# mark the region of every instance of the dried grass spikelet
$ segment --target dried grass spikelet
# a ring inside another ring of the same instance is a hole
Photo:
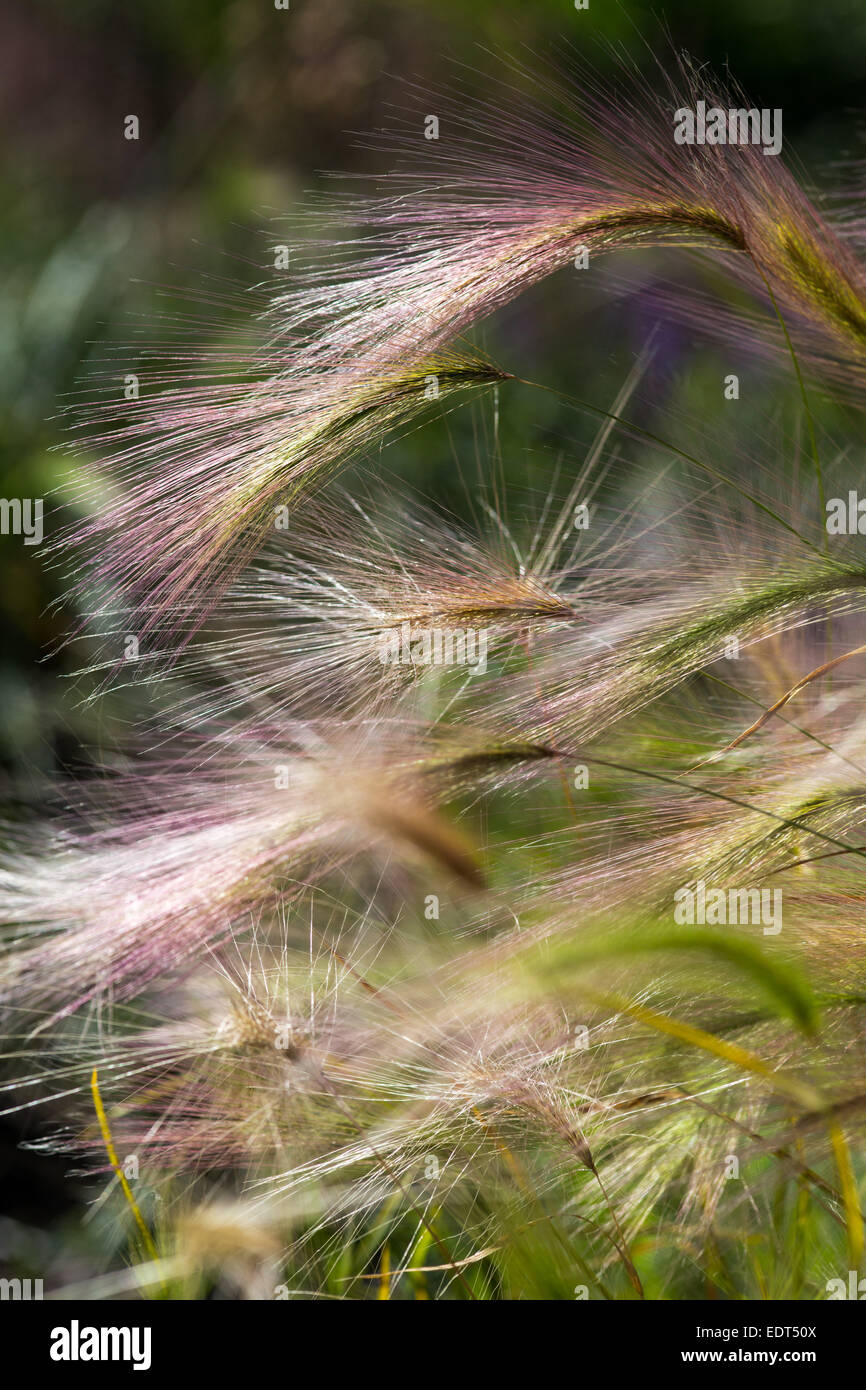
[[[180,1210],[172,1216],[169,1238],[174,1247],[173,1267],[187,1275],[211,1277],[232,1296],[255,1300],[272,1298],[276,1287],[282,1243],[273,1215],[253,1206],[248,1200],[212,1197]]]
[[[6,1007],[33,1007],[68,1014],[108,989],[127,998],[268,907],[289,903],[307,884],[339,871],[359,856],[436,865],[473,890],[484,884],[474,846],[436,811],[435,777],[419,777],[423,761],[411,743],[383,757],[363,726],[329,743],[309,728],[299,742],[290,727],[279,737],[257,741],[250,734],[219,752],[193,743],[164,769],[137,773],[132,811],[126,779],[105,783],[97,794],[93,830],[70,825],[59,840],[23,837],[22,851],[0,874],[4,919],[18,927],[15,953],[7,961],[2,998]]]
[[[769,638],[815,620],[816,611],[839,615],[861,611],[866,591],[866,569],[861,566],[844,566],[811,558],[794,561],[786,578],[778,561],[775,572],[724,570],[716,558],[705,569],[696,561],[689,589],[675,580],[642,602],[623,607],[607,621],[563,631],[555,642],[538,646],[532,671],[512,682],[487,727],[509,727],[517,738],[570,750],[648,705],[676,686],[724,657],[727,642],[735,638],[743,651]],[[484,725],[490,717],[481,700],[473,700],[473,713]]]
[[[385,511],[353,501],[320,502],[290,543],[274,546],[235,586],[199,643],[188,650],[163,688],[174,718],[184,719],[209,707],[214,716],[261,720],[263,710],[313,717],[325,706],[344,717],[423,718],[431,700],[448,698],[452,718],[487,732],[478,745],[572,748],[722,660],[731,641],[747,654],[828,617],[856,616],[862,606],[866,573],[856,545],[820,552],[819,505],[812,492],[785,502],[768,487],[753,494],[773,519],[762,532],[750,496],[738,497],[735,476],[722,503],[720,487],[702,497],[692,482],[679,482],[670,518],[665,518],[663,490],[654,483],[654,520],[648,528],[638,513],[606,521],[599,510],[592,537],[576,543],[570,503],[575,496],[592,495],[603,469],[584,466],[563,505],[545,498],[543,525],[521,528],[492,511],[488,535],[401,502]],[[400,634],[404,624],[413,632],[483,633],[488,670],[479,678],[462,665],[428,667],[411,659],[382,663],[382,642]],[[639,544],[647,528],[653,532],[654,560],[648,565]]]
[[[477,356],[455,356],[451,344],[525,288],[570,263],[582,247],[596,252],[651,244],[719,247],[755,290],[803,326],[805,354],[815,343],[845,360],[860,377],[866,360],[866,277],[852,246],[810,202],[781,164],[752,146],[675,146],[671,113],[701,96],[728,105],[731,99],[685,65],[659,98],[626,72],[618,100],[605,100],[583,74],[583,93],[543,73],[541,105],[509,95],[501,112],[479,97],[446,104],[450,138],[437,150],[435,173],[392,175],[384,198],[337,199],[315,212],[325,225],[353,220],[362,235],[356,242],[327,238],[291,290],[274,299],[268,339],[238,383],[173,386],[154,406],[139,406],[115,450],[113,468],[129,488],[86,528],[84,540],[101,551],[94,575],[110,607],[118,590],[141,617],[144,633],[170,620],[196,623],[261,544],[275,502],[287,502],[423,406],[427,378],[436,377],[444,393],[503,380],[503,373]],[[107,438],[96,439],[99,450],[113,448]]]
[[[349,457],[374,448],[422,411],[430,399],[446,401],[462,391],[497,384],[506,375],[478,353],[454,349],[432,354],[411,364],[366,362],[310,376],[294,365],[290,354],[267,351],[259,371],[272,374],[250,385],[198,384],[194,378],[135,405],[101,403],[96,414],[102,430],[83,444],[100,459],[95,479],[79,488],[80,501],[93,515],[60,539],[61,550],[90,557],[75,588],[92,612],[104,615],[123,607],[145,649],[159,627],[193,628],[276,527],[294,517],[299,499]]]
[[[181,1214],[173,1222],[179,1253],[196,1267],[208,1268],[238,1261],[256,1263],[276,1259],[280,1250],[279,1236],[269,1226],[261,1211],[254,1211],[247,1202],[222,1200],[200,1204]]]
[[[152,643],[122,673],[123,680],[149,680],[169,716],[180,723],[193,712],[198,723],[205,708],[220,718],[238,710],[272,708],[279,717],[316,717],[324,707],[348,715],[373,705],[387,711],[390,701],[425,675],[424,662],[386,659],[389,640],[402,644],[403,633],[483,634],[488,659],[507,658],[515,645],[548,628],[585,621],[572,602],[568,586],[581,582],[584,607],[594,585],[567,545],[572,508],[560,505],[545,534],[541,525],[524,560],[504,520],[482,500],[488,527],[468,527],[452,515],[408,499],[394,489],[388,498],[332,492],[310,499],[289,533],[275,534],[243,574],[239,576],[193,642],[179,655],[167,644]],[[106,638],[113,656],[88,668],[101,674],[115,672],[124,637],[118,628]],[[584,466],[572,492],[585,480],[591,488],[590,467]],[[435,680],[447,674],[441,667],[431,673]]]
[[[63,1087],[69,1127],[61,1149],[100,1153],[100,1142],[84,1087],[74,1083],[97,1064],[116,1146],[123,1154],[133,1154],[156,1185],[172,1175],[200,1176],[222,1172],[247,1180],[253,1172],[309,1158],[320,1145],[336,1142],[346,1127],[345,1117],[335,1110],[324,1072],[343,1060],[360,1059],[369,1047],[368,1030],[358,1009],[358,988],[348,964],[336,976],[328,947],[323,945],[321,961],[309,959],[309,921],[294,932],[289,915],[278,925],[265,920],[208,951],[204,964],[184,971],[150,992],[146,1009],[125,1008],[116,1018],[107,1008],[97,1029],[84,1011],[56,1032],[51,1046],[55,1057],[66,1056],[63,1069],[48,1067],[8,1089],[15,1097],[15,1110],[52,1104],[58,1086]],[[312,921],[313,899],[306,907]]]

